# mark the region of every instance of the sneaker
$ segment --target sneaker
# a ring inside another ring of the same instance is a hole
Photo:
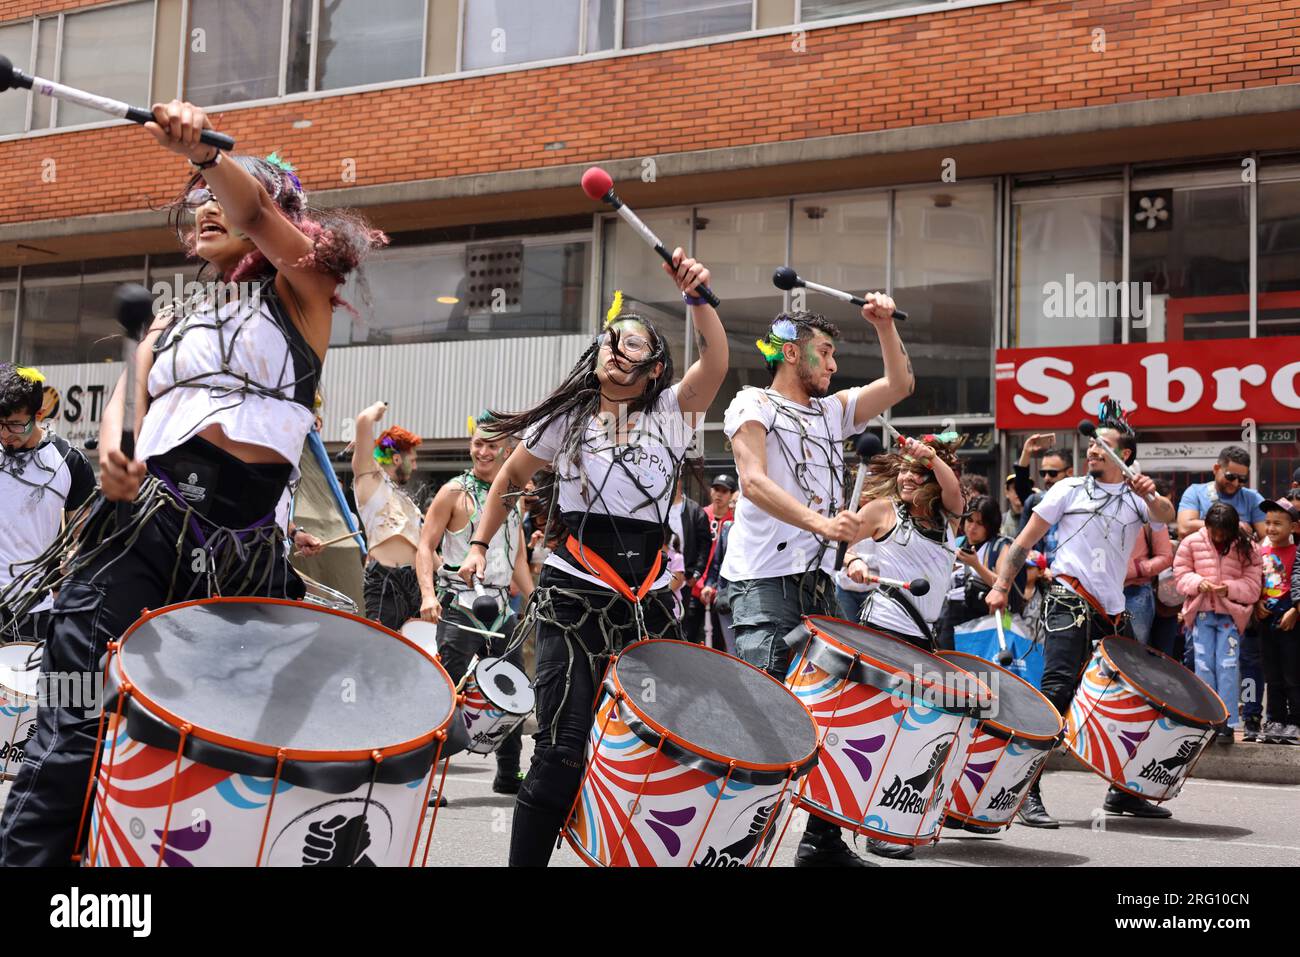
[[[1293,745],[1300,745],[1300,726],[1293,724],[1285,726],[1282,730],[1279,737],[1279,743],[1283,743]]]
[[[1020,823],[1030,827],[1052,829],[1059,828],[1059,822],[1048,814],[1037,790],[1031,790],[1026,796],[1017,813]]]
[[[428,807],[447,807],[448,803],[447,799],[439,793],[436,788],[431,790]]]
[[[867,842],[869,851],[874,855],[897,860],[909,860],[914,857],[915,847],[911,845],[897,844],[874,838],[869,838]]]
[[[1104,809],[1107,813],[1116,814],[1130,814],[1136,817],[1156,819],[1163,819],[1172,817],[1172,811],[1131,794],[1117,790],[1112,788],[1107,794],[1104,803]]]
[[[1243,742],[1256,742],[1260,740],[1261,723],[1259,718],[1255,717],[1247,717],[1244,721],[1244,726],[1242,738]]]
[[[866,867],[879,866],[863,859],[849,847],[838,833],[810,835],[806,830],[797,849],[794,867]]]
[[[1234,744],[1234,729],[1230,728],[1222,728],[1215,732],[1214,742],[1219,745],[1224,746],[1230,746]]]
[[[498,769],[493,781],[492,788],[493,792],[501,794],[518,794],[525,776],[524,772],[517,769],[513,770],[506,770]]]
[[[1286,743],[1285,738],[1285,726],[1278,722],[1274,721],[1266,722],[1262,725],[1258,739],[1262,743],[1281,744]]]
[[[997,834],[1002,830],[1002,826],[982,825],[967,822],[963,825],[965,830],[972,833],[984,835],[993,835]]]

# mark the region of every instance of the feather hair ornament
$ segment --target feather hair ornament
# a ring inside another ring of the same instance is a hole
[[[796,323],[788,318],[780,318],[773,323],[768,335],[765,339],[756,340],[756,345],[769,366],[773,366],[777,363],[784,360],[783,345],[788,342],[795,342],[798,338],[798,329]]]
[[[615,321],[622,312],[623,304],[623,294],[621,290],[615,290],[612,301],[606,315],[605,324],[606,328]]]
[[[1133,435],[1134,431],[1119,400],[1110,398],[1103,398],[1099,406],[1098,419],[1100,427],[1113,429],[1125,435]]]
[[[37,369],[30,367],[15,366],[14,370],[18,376],[26,381],[33,383],[42,383],[46,381],[44,375]]]

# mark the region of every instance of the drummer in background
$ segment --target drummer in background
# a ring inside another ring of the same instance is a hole
[[[488,543],[481,587],[495,603],[495,617],[483,622],[471,612],[478,592],[459,578],[457,574],[477,535],[488,492],[512,450],[507,439],[491,431],[491,416],[485,412],[470,420],[470,468],[441,487],[427,509],[416,561],[421,597],[420,618],[439,624],[436,639],[441,662],[454,683],[459,685],[475,655],[502,657],[517,622],[509,606],[512,582],[527,603],[534,589],[522,529],[522,514],[514,507]],[[495,793],[518,794],[521,778],[522,723],[501,742],[496,752],[496,773],[492,787]],[[505,659],[522,670],[525,662],[518,646]],[[502,633],[500,638],[462,629],[459,625]]]
[[[28,612],[11,621],[4,602],[5,590],[23,570],[22,563],[40,556],[58,536],[66,519],[94,494],[97,485],[93,470],[83,454],[40,424],[45,379],[37,370],[0,362],[0,500],[5,503],[6,515],[4,531],[0,535],[0,641],[17,640],[39,642],[47,637],[53,598],[47,594]]]
[[[525,437],[496,478],[460,574],[466,584],[485,571],[490,544],[530,475],[552,463],[556,474],[543,496],[551,501],[544,537],[555,542],[515,640],[536,627],[537,655],[534,685],[538,726],[533,757],[514,809],[509,858],[510,866],[546,866],[580,788],[600,678],[611,656],[642,638],[680,637],[663,557],[676,481],[699,420],[712,402],[728,370],[728,340],[716,311],[694,290],[708,283],[709,271],[678,248],[664,267],[686,302],[698,338],[699,357],[676,385],[668,340],[648,318],[621,313],[622,294],[617,292],[603,329],[548,398],[527,411],[498,418],[498,432]]]
[[[790,651],[782,641],[809,614],[840,616],[832,578],[838,541],[853,542],[861,537],[857,511],[843,509],[844,441],[914,389],[913,370],[893,321],[894,302],[888,296],[872,293],[862,309],[862,317],[874,330],[884,357],[885,376],[864,387],[829,394],[839,329],[823,316],[803,312],[778,315],[764,340],[757,343],[773,381],[769,389],[745,388],[734,398],[724,417],[724,431],[731,440],[742,492],[721,572],[728,585],[738,657],[784,681]],[[796,854],[796,866],[868,866],[842,839],[838,826],[811,815]]]
[[[377,402],[360,413],[356,419],[352,457],[354,495],[368,546],[368,554],[363,582],[366,617],[396,631],[407,621],[420,616],[421,594],[415,566],[421,531],[420,509],[404,490],[417,467],[417,450],[422,438],[394,425],[375,438],[374,428],[387,412],[387,403]]]
[[[883,453],[871,459],[863,493],[869,502],[859,513],[863,535],[873,541],[872,560],[880,576],[901,581],[927,580],[932,586],[924,596],[913,596],[893,587],[880,586],[870,591],[861,608],[861,623],[930,652],[935,648],[934,630],[941,615],[956,552],[955,533],[964,509],[964,498],[958,473],[957,435],[951,435],[952,442],[935,440],[929,444],[906,437],[902,450]],[[867,841],[872,854],[897,859],[910,859],[915,848],[872,838]],[[864,558],[852,549],[846,555],[844,568],[852,581],[866,582],[867,568]]]
[[[1040,689],[1064,717],[1068,710],[1095,641],[1127,629],[1123,586],[1135,544],[1147,523],[1157,532],[1177,518],[1171,501],[1156,495],[1149,505],[1146,498],[1156,492],[1154,482],[1143,474],[1130,481],[1098,444],[1102,441],[1129,463],[1136,456],[1137,438],[1115,401],[1104,402],[1101,425],[1087,452],[1088,476],[1061,479],[1047,492],[1012,545],[1006,549],[999,564],[997,578],[986,600],[990,612],[997,615],[1006,607],[1012,581],[1049,525],[1058,525],[1057,547],[1050,566],[1052,579],[1045,587],[1043,612],[1044,668]],[[1104,800],[1105,811],[1152,818],[1170,818],[1171,811],[1112,787]],[[1027,827],[1058,828],[1059,823],[1048,814],[1042,799],[1039,776],[1019,810],[1019,818]]]

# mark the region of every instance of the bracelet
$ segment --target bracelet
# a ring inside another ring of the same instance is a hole
[[[683,292],[682,297],[685,303],[692,306],[700,306],[708,304],[708,300],[702,297],[694,297],[687,293]]]
[[[991,590],[999,591],[1005,593],[1009,593],[1011,587],[1007,586],[1001,586],[996,582],[990,586]]]
[[[483,547],[485,552],[490,548],[489,543],[485,542],[481,540],[472,540],[469,542],[469,546],[479,545]]]
[[[209,160],[201,163],[197,163],[192,159],[187,160],[195,170],[205,170],[217,165],[220,161],[222,153],[219,148],[214,147],[215,153],[213,157]]]
[[[865,563],[865,560],[860,556],[854,555],[847,561],[844,567],[846,569],[851,566],[855,562],[860,561]]]

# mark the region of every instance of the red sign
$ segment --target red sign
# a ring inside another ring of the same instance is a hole
[[[1243,425],[1248,418],[1260,424],[1300,422],[1300,337],[1257,338],[1167,343],[997,350],[996,364],[996,425],[1002,429],[1035,431],[1076,427],[1084,416],[1095,418],[1102,397],[1120,399],[1136,429],[1182,425]]]

